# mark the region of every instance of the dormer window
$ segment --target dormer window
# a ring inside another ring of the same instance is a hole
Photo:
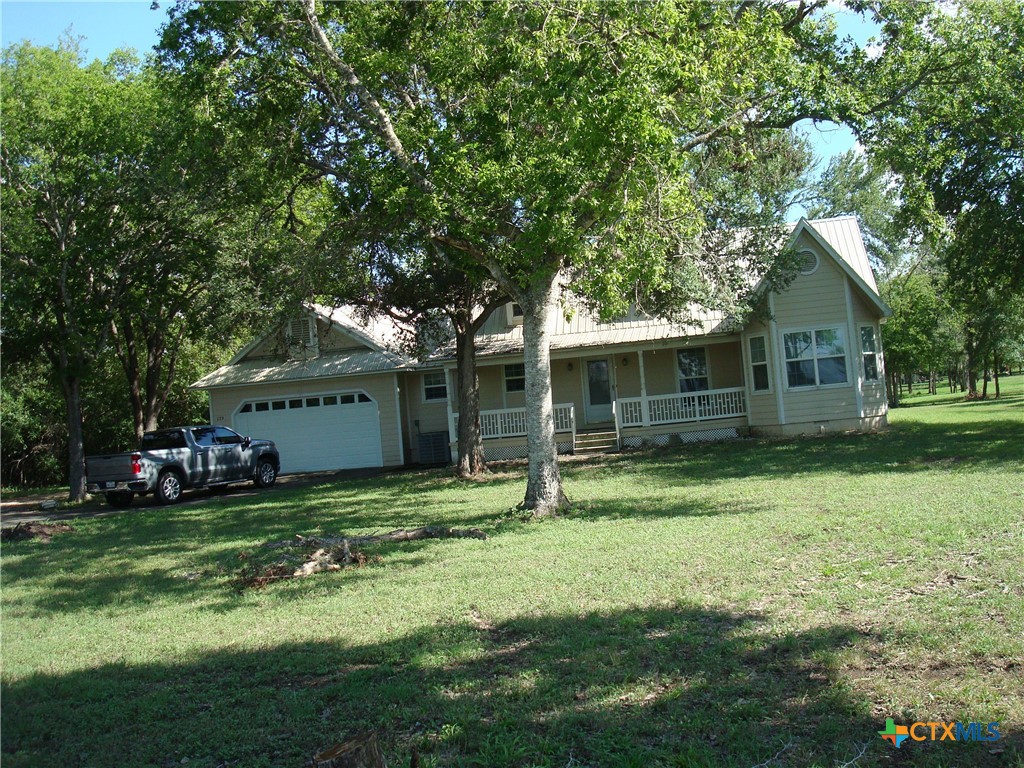
[[[290,357],[302,357],[315,356],[318,352],[318,338],[315,318],[304,316],[290,320],[286,330],[287,344]]]
[[[522,308],[518,303],[510,302],[506,307],[508,325],[511,326],[522,325],[524,314]]]

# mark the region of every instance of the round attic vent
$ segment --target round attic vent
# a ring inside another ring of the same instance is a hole
[[[815,272],[819,265],[819,261],[818,256],[813,252],[808,250],[798,253],[798,264],[799,272],[804,275],[809,275]]]

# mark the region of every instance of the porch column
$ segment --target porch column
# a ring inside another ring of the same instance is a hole
[[[644,359],[644,352],[641,348],[638,352],[639,373],[642,416],[642,426],[646,427],[650,426],[650,421],[648,409],[645,374]]]

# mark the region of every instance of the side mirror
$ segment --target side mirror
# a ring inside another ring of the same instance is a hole
[[[244,436],[241,442],[243,449],[248,449],[251,444],[251,436]]]

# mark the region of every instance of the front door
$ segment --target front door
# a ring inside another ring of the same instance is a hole
[[[613,418],[609,363],[607,359],[586,361],[585,402],[587,423],[611,422]]]

